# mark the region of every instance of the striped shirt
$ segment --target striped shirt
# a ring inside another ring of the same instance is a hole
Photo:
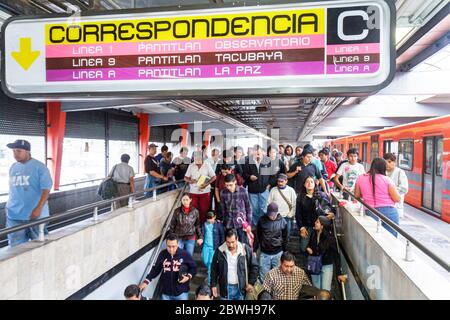
[[[292,274],[288,275],[283,272],[280,267],[275,268],[267,273],[263,285],[264,289],[270,294],[274,300],[297,300],[299,296],[301,289],[303,285],[312,285],[307,275],[301,268],[295,266]]]

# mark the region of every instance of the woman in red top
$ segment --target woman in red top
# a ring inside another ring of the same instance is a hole
[[[173,216],[170,227],[170,232],[176,235],[179,239],[179,248],[184,249],[187,251],[193,256],[195,245],[195,241],[197,238],[197,243],[200,247],[203,243],[203,237],[202,233],[200,220],[199,215],[199,211],[195,207],[191,206],[192,199],[188,193],[186,193],[182,196],[181,203],[182,201],[182,206],[176,209]]]
[[[333,187],[333,181],[335,174],[337,170],[337,164],[334,162],[330,160],[330,154],[329,150],[326,148],[319,151],[319,157],[323,164],[327,173],[328,177],[328,184],[330,188]]]

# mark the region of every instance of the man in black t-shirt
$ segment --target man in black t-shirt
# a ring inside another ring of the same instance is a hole
[[[299,195],[302,191],[304,182],[307,177],[311,176],[318,180],[323,190],[329,195],[326,187],[325,182],[319,169],[311,162],[313,157],[311,149],[304,149],[301,159],[296,160],[290,168],[287,174],[288,178],[294,178],[294,188]]]
[[[155,158],[157,145],[153,143],[148,146],[148,155],[144,161],[145,171],[147,175],[144,189],[152,188],[157,186],[168,181],[167,177],[161,174],[159,162]],[[151,197],[153,194],[153,192],[146,192],[145,195],[147,197]],[[157,189],[157,194],[161,193],[161,189]]]

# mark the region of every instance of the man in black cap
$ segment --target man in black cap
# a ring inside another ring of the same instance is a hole
[[[48,168],[41,162],[31,157],[31,146],[29,142],[25,140],[18,140],[6,146],[13,150],[14,157],[17,162],[12,165],[9,172],[9,197],[6,206],[6,226],[7,228],[30,222],[32,220],[49,216],[49,212],[47,200],[52,186],[52,179]],[[39,238],[39,227],[36,226],[8,234],[9,245],[13,246]]]
[[[160,165],[158,161],[157,161],[155,157],[157,150],[157,145],[152,142],[148,147],[148,154],[144,163],[146,175],[145,189],[149,189],[157,186],[168,181],[168,178],[161,174]],[[146,192],[145,196],[150,198],[153,194],[153,192]],[[161,191],[157,192],[158,195]]]
[[[261,281],[263,281],[267,272],[280,265],[280,258],[283,252],[286,251],[287,241],[287,224],[283,217],[278,213],[278,206],[275,202],[268,204],[266,215],[262,216],[258,221],[256,229],[256,240],[254,249],[255,253],[259,246],[261,250],[259,264],[260,266],[259,273]]]
[[[277,186],[271,189],[269,194],[268,203],[275,202],[278,206],[280,215],[286,220],[287,224],[288,242],[290,239],[290,233],[293,226],[294,219],[295,217],[297,196],[295,190],[291,187],[287,185],[288,180],[287,175],[280,173],[277,177]]]

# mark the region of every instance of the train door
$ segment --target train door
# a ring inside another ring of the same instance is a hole
[[[439,214],[441,214],[442,209],[442,182],[443,160],[443,137],[439,136],[432,137],[426,137],[424,140],[424,157],[423,180],[423,193],[422,206]]]
[[[378,140],[379,136],[377,135],[373,135],[375,136],[371,136],[371,154],[370,159],[372,163],[373,159],[377,158],[379,155],[378,156],[379,150],[379,142]]]

